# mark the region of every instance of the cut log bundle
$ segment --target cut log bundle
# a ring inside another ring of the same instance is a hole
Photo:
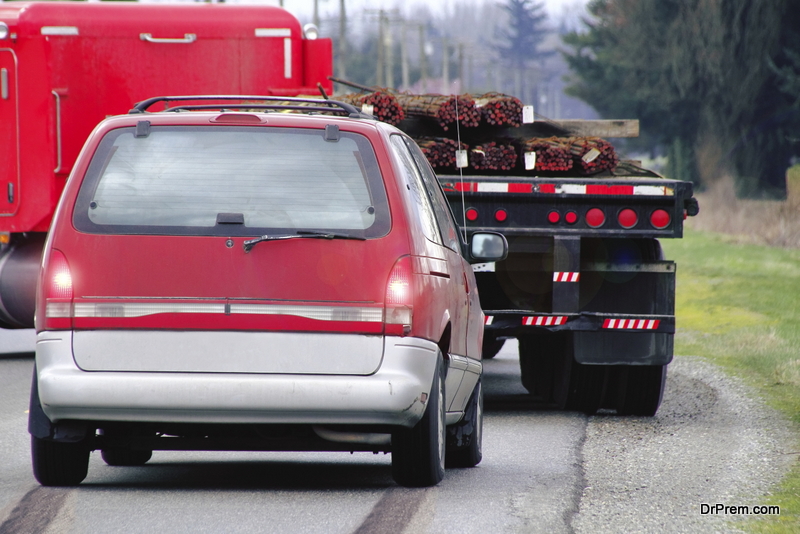
[[[421,116],[434,118],[445,131],[455,126],[457,119],[461,127],[474,128],[480,124],[481,114],[471,96],[467,95],[423,95],[397,94],[397,99],[407,116]]]
[[[571,146],[570,140],[555,137],[550,138],[531,138],[523,140],[521,144],[521,149],[523,153],[528,152],[536,152],[536,164],[533,171],[550,172],[564,172],[573,169],[573,156],[570,150]]]
[[[520,100],[512,96],[499,93],[488,93],[474,97],[481,114],[482,120],[489,125],[519,127],[522,123],[522,116],[523,106]]]
[[[583,174],[593,174],[605,170],[614,170],[617,166],[619,162],[619,158],[613,146],[607,141],[601,138],[595,137],[580,137],[578,138],[570,138],[570,152],[575,158],[576,163],[581,170]]]
[[[471,149],[469,153],[469,163],[470,167],[476,170],[508,171],[515,168],[518,158],[516,149],[512,146],[492,142],[476,146]]]
[[[405,118],[405,113],[394,94],[384,91],[376,91],[369,93],[355,93],[337,96],[336,99],[353,105],[360,109],[365,105],[371,105],[373,109],[372,114],[377,119],[388,124],[397,125]]]
[[[451,139],[436,137],[417,138],[415,141],[434,169],[452,169],[456,168],[456,150],[468,150],[468,146]]]

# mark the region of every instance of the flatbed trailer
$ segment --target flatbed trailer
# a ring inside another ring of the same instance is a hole
[[[612,409],[621,414],[654,415],[661,402],[668,363],[672,360],[675,328],[675,263],[665,259],[658,239],[683,237],[683,219],[699,212],[691,183],[667,179],[632,162],[621,162],[614,171],[592,177],[482,176],[438,175],[452,206],[466,232],[501,231],[509,241],[509,258],[499,263],[474,266],[482,305],[485,314],[484,357],[494,357],[506,338],[518,338],[522,383],[538,400],[558,407],[594,413],[601,409]]]

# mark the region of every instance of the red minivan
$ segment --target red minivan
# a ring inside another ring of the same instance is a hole
[[[99,449],[106,464],[132,466],[147,463],[154,450],[271,450],[392,452],[392,477],[403,486],[429,486],[442,480],[445,465],[474,466],[481,460],[482,407],[481,370],[482,314],[470,263],[503,260],[508,246],[501,234],[475,233],[465,243],[429,163],[414,142],[400,131],[337,101],[218,97],[160,97],[137,104],[129,114],[103,120],[89,137],[68,179],[45,246],[37,294],[36,327],[38,335],[29,421],[34,475],[43,486],[78,485],[87,475],[90,452]]]

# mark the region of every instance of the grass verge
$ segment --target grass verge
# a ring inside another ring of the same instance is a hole
[[[676,307],[678,333],[675,338],[675,354],[701,355],[740,377],[759,391],[770,405],[782,412],[800,429],[800,249],[787,249],[741,243],[740,239],[719,234],[687,230],[683,240],[661,240],[666,256],[678,264]],[[781,516],[763,516],[741,525],[749,532],[766,533],[796,533],[800,528],[800,461],[795,461],[790,473],[764,504],[780,505]],[[794,452],[800,458],[799,442]]]

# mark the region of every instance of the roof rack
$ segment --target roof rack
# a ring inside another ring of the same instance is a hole
[[[349,118],[358,118],[375,119],[372,115],[365,114],[353,105],[335,100],[288,97],[279,96],[239,95],[195,95],[193,96],[164,96],[150,98],[136,103],[128,114],[144,113],[155,103],[161,102],[222,100],[223,101],[253,101],[278,102],[274,104],[260,104],[251,102],[235,104],[193,104],[170,107],[164,111],[191,111],[217,109],[254,109],[277,110],[292,110],[314,112],[322,112],[347,114]]]

